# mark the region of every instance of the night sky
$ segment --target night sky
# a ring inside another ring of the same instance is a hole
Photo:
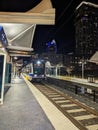
[[[70,52],[74,52],[75,44],[75,36],[74,19],[75,15],[74,14],[75,8],[79,5],[82,0],[52,0],[53,7],[56,8],[56,21],[55,25],[37,25],[37,27],[35,33],[33,44],[33,47],[35,51],[35,53],[41,53],[46,52],[46,43],[52,40],[52,39],[56,39],[55,40],[57,44],[57,53],[63,53],[65,54]],[[41,0],[0,0],[0,11],[7,11],[22,12],[26,11],[37,5]],[[92,2],[98,4],[98,1],[96,0],[84,0],[87,1]]]

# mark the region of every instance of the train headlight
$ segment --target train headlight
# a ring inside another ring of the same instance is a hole
[[[41,65],[41,61],[37,61],[38,66],[40,63]]]
[[[44,75],[41,76],[44,77]]]
[[[36,73],[34,76],[35,77],[37,77]]]

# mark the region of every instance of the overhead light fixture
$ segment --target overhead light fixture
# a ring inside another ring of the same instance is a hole
[[[9,46],[13,45],[10,43],[9,43],[8,42]]]
[[[18,59],[16,56],[14,58],[15,60]]]

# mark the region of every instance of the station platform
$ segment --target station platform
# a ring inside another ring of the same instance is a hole
[[[11,86],[5,95],[4,100],[4,104],[0,106],[0,130],[69,130],[67,129],[74,130],[80,130],[75,126],[73,125],[71,121],[62,114],[47,98],[33,85],[27,80],[23,77],[19,78],[20,77],[16,77],[12,79]]]
[[[64,80],[76,83],[79,83],[83,85],[87,85],[92,86],[98,88],[98,79],[93,82],[88,82],[88,79],[80,78],[68,76],[59,76],[47,75],[47,77],[54,78],[55,79]]]

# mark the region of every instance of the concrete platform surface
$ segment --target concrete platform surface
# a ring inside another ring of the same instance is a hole
[[[72,122],[59,111],[57,107],[52,104],[40,91],[31,83],[27,80],[26,79],[25,77],[24,79],[30,89],[32,93],[35,97],[38,102],[44,111],[48,118],[52,124],[54,126],[55,130],[79,130]]]
[[[75,125],[58,110],[43,94],[31,83],[25,78],[24,77],[22,78],[17,77],[13,79],[12,78],[11,86],[10,88],[5,95],[4,102],[4,104],[0,106],[0,130],[69,130],[79,130]]]
[[[10,88],[5,95],[4,102],[4,104],[2,105],[0,105],[0,130],[55,130],[55,129],[49,120],[39,104],[30,90],[27,86],[23,79],[21,78],[16,77],[16,78],[12,80],[12,83]]]

